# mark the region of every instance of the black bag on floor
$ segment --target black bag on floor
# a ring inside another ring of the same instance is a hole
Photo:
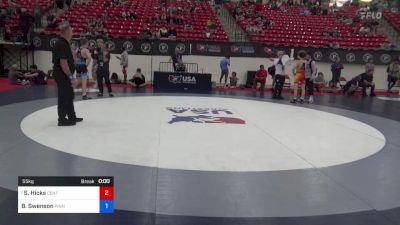
[[[255,77],[256,71],[248,71],[247,74],[246,86],[244,87],[248,88],[252,88],[254,83],[254,79]]]
[[[273,97],[280,97],[281,95],[282,90],[285,82],[285,76],[283,75],[275,75],[275,84],[273,90]]]

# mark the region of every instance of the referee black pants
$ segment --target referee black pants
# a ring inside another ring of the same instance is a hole
[[[54,72],[54,78],[57,84],[58,92],[58,121],[61,122],[65,121],[68,116],[68,119],[72,119],[76,118],[76,114],[74,108],[73,99],[74,101],[74,93],[73,88],[71,82],[66,76],[64,73],[57,69],[55,69]]]
[[[104,78],[108,91],[108,93],[112,93],[112,91],[110,79],[110,75],[109,71],[105,71],[99,70],[97,72],[97,80],[99,91],[99,93],[103,94],[104,90],[103,85],[103,80]]]
[[[314,96],[314,84],[313,80],[309,79],[311,78],[306,78],[306,85],[305,85],[307,92],[308,90],[308,95],[312,96],[313,94]]]

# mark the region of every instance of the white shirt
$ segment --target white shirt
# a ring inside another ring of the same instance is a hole
[[[317,75],[317,69],[315,61],[314,60],[310,61],[312,60],[308,61],[307,62],[305,69],[305,76],[306,78],[310,78],[314,79]],[[310,63],[311,61],[311,65]]]
[[[275,74],[281,75],[285,75],[285,71],[284,66],[282,61],[281,60],[282,64],[280,63],[278,63],[280,59],[276,59],[274,60],[275,70]]]
[[[128,53],[125,49],[121,55],[121,58],[120,65],[127,66],[128,66]]]

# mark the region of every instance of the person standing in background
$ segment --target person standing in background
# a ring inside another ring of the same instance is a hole
[[[304,51],[300,51],[298,55],[298,59],[293,66],[294,84],[294,94],[292,100],[289,102],[294,103],[300,102],[298,103],[304,103],[305,95],[305,69],[308,62],[305,58],[307,53]],[[300,85],[301,91],[301,95],[299,100],[298,96],[298,91]]]
[[[68,22],[65,21],[60,24],[60,35],[54,46],[52,54],[53,70],[54,78],[57,84],[58,92],[58,126],[72,126],[79,122],[83,121],[82,117],[77,119],[73,103],[74,97],[74,93],[72,85],[73,78],[73,74],[75,70],[74,58],[70,46],[70,42],[73,34],[71,26]]]
[[[284,85],[285,79],[285,67],[282,58],[285,54],[285,52],[281,51],[280,51],[277,53],[278,59],[274,60],[275,72],[274,78],[273,93],[273,98],[275,99],[282,100],[283,98],[281,95],[282,90]]]
[[[41,28],[42,26],[42,11],[37,1],[36,1],[34,5],[33,11],[35,26],[37,28]]]
[[[340,62],[340,58],[336,58],[334,62],[334,63],[331,64],[332,79],[331,82],[331,88],[335,88],[336,89],[339,82],[340,76],[341,76],[341,72],[343,69],[344,68],[342,63]]]
[[[97,62],[97,50],[95,46],[89,46],[89,49],[91,53],[92,57],[92,66],[91,64],[92,75],[91,73],[93,82],[94,83],[92,88],[95,89],[97,89],[97,71],[98,67]]]
[[[180,49],[176,48],[173,55],[171,56],[170,61],[172,61],[172,65],[175,72],[179,71],[178,70],[178,65],[182,64],[183,63],[182,56],[179,52],[179,50]]]
[[[82,89],[82,99],[85,100],[91,99],[91,98],[87,96],[87,85],[89,73],[88,72],[88,68],[92,60],[91,54],[89,50],[88,49],[88,40],[84,38],[80,40],[80,46],[77,52],[76,65],[76,75],[78,79],[77,86],[81,83]]]
[[[306,90],[308,90],[309,97],[308,102],[308,103],[312,104],[314,101],[313,97],[314,91],[314,79],[316,78],[317,74],[317,70],[316,63],[311,57],[309,54],[307,54],[305,59],[306,59],[308,63],[306,67],[305,73],[306,81]]]
[[[371,58],[369,58],[367,63],[365,65],[365,72],[366,74],[370,74],[372,77],[374,73],[374,67],[375,67],[373,63],[373,59]]]
[[[224,58],[220,60],[220,64],[221,74],[219,83],[222,84],[222,79],[225,78],[225,86],[227,85],[227,81],[229,74],[230,58],[230,56],[225,56]]]
[[[34,18],[27,12],[27,9],[23,8],[21,9],[21,13],[19,17],[19,28],[23,35],[23,41],[26,43],[28,43],[30,37],[29,36],[30,30],[31,32],[31,27],[33,23]]]
[[[97,71],[97,80],[99,91],[100,92],[96,95],[99,97],[103,97],[103,91],[104,93],[103,84],[103,79],[104,79],[108,90],[109,96],[109,97],[113,97],[110,79],[109,63],[110,59],[110,54],[108,49],[103,39],[97,39],[97,44],[99,47],[96,52],[96,57],[98,66]]]
[[[373,81],[374,70],[375,66],[373,62],[373,58],[369,58],[368,61],[365,66],[365,73],[359,83],[359,86],[363,88],[362,91],[362,95],[364,96],[368,95],[366,93],[366,89],[367,87],[371,87],[370,97],[371,96],[375,96],[374,90],[375,88],[375,84]]]
[[[387,79],[388,85],[388,91],[387,89],[388,95],[391,91],[391,90],[400,78],[400,64],[399,59],[395,59],[388,67],[387,70],[388,75]]]
[[[128,62],[129,60],[128,55],[128,51],[126,47],[123,47],[123,52],[122,52],[120,57],[116,56],[118,57],[116,58],[120,60],[120,64],[122,68],[122,72],[124,77],[123,83],[126,84],[127,82],[127,71],[129,62]]]

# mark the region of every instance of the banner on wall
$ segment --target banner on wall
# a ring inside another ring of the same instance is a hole
[[[398,51],[372,50],[344,49],[320,48],[307,47],[271,46],[255,43],[227,43],[205,42],[164,41],[160,40],[156,41],[150,41],[130,39],[110,39],[105,42],[112,53],[117,54],[122,52],[123,47],[128,49],[129,54],[136,55],[172,55],[176,50],[183,55],[223,56],[228,55],[232,57],[246,57],[275,58],[278,51],[283,51],[290,54],[293,48],[295,56],[298,51],[303,50],[307,51],[316,62],[333,62],[336,58],[340,58],[343,63],[352,64],[365,64],[371,57],[376,65],[387,65],[400,55]],[[37,35],[33,37],[32,42],[36,50],[40,50],[51,51],[57,38],[56,36],[42,35]],[[80,46],[78,40],[72,40],[71,45],[72,50]],[[91,39],[88,44],[93,47],[97,46],[95,39]]]
[[[159,90],[163,91],[167,90],[172,91],[178,91],[199,92],[206,92],[211,91],[212,87],[211,82],[211,74],[190,73],[170,72],[154,72],[154,86],[155,90]]]

